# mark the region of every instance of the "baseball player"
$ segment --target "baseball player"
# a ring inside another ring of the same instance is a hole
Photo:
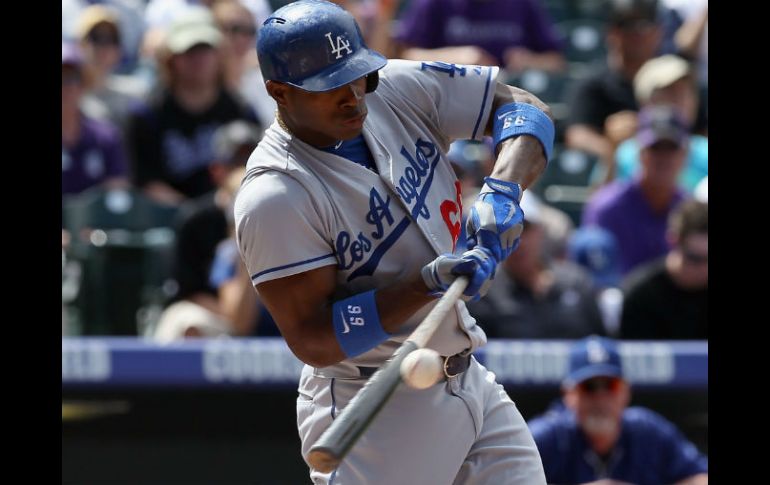
[[[300,378],[296,417],[305,460],[311,446],[371,376],[412,332],[458,275],[470,276],[462,299],[479,299],[492,282],[497,264],[515,249],[524,223],[519,204],[522,192],[541,173],[552,150],[554,129],[547,107],[530,93],[497,82],[498,68],[387,59],[366,47],[354,19],[342,8],[322,0],[302,0],[275,11],[261,27],[256,47],[267,89],[278,105],[276,119],[251,157],[234,208],[238,246],[254,284],[293,353],[306,364]],[[461,300],[457,306],[427,345],[444,356],[444,377],[425,391],[400,386],[339,467],[329,474],[310,468],[310,476],[315,484],[546,484],[537,447],[519,411],[494,376],[470,355],[487,340]],[[445,153],[453,139],[479,139],[491,133],[497,149],[497,161],[468,217],[468,250],[453,256],[462,218],[461,189]]]

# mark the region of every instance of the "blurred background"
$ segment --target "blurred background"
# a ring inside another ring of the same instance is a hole
[[[254,291],[234,243],[231,205],[249,155],[274,117],[275,104],[265,90],[255,51],[257,30],[271,12],[290,2],[279,0],[62,0],[62,483],[309,483],[307,468],[300,456],[295,413],[296,384],[300,366],[283,342],[276,326]],[[550,105],[556,121],[556,148],[544,174],[521,201],[526,220],[520,247],[501,267],[491,292],[468,308],[491,339],[476,357],[495,372],[527,420],[544,412],[560,397],[570,343],[589,334],[617,338],[632,391],[632,405],[647,406],[674,423],[701,452],[708,455],[708,3],[698,0],[337,0],[357,18],[369,46],[391,58],[501,66],[500,80],[532,92]],[[473,200],[494,162],[491,140],[454,142],[449,153],[467,201]]]

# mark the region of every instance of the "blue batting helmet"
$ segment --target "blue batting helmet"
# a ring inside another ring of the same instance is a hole
[[[263,79],[283,82],[307,91],[320,92],[334,89],[367,75],[367,92],[374,91],[378,81],[377,71],[386,65],[388,59],[366,46],[359,27],[351,14],[337,5],[323,0],[302,0],[287,5],[277,10],[264,22],[258,34],[257,49]]]

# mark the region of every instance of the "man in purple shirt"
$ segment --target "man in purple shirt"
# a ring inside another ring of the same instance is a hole
[[[87,118],[79,109],[79,102],[83,94],[86,81],[83,68],[83,59],[78,47],[73,44],[62,43],[62,196],[79,193],[93,186],[103,184],[113,187],[128,185],[127,166],[119,132],[112,124]]]
[[[510,71],[519,71],[530,68],[558,71],[565,67],[559,38],[547,13],[536,0],[414,0],[401,18],[400,29],[396,36],[403,48],[397,56],[407,59],[420,60],[430,59],[463,64],[498,65]]]
[[[688,146],[688,129],[681,115],[670,106],[652,106],[642,110],[639,115],[639,125],[636,137],[640,148],[641,169],[638,177],[630,181],[617,181],[603,187],[594,194],[585,207],[582,218],[582,226],[597,225],[613,233],[620,248],[621,271],[625,274],[638,265],[664,255],[670,249],[666,237],[666,224],[669,214],[684,198],[683,192],[678,188],[677,179],[686,162]]]

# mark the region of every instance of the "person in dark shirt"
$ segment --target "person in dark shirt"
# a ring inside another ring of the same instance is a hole
[[[614,340],[592,336],[574,343],[570,353],[569,372],[563,384],[563,406],[555,406],[543,415],[531,419],[528,424],[541,455],[548,484],[636,485],[704,485],[708,483],[708,460],[673,424],[655,412],[642,407],[628,407],[631,395],[629,384],[624,378],[620,355]]]
[[[621,320],[621,339],[708,339],[708,204],[695,200],[687,200],[671,215],[669,225],[669,238],[674,246],[663,259],[641,267],[629,276],[624,285],[625,300]]]
[[[217,49],[222,37],[207,10],[193,8],[178,17],[171,26],[159,61],[162,83],[151,97],[149,104],[136,108],[129,124],[129,138],[134,167],[133,175],[136,185],[144,189],[149,196],[161,202],[177,205],[186,199],[202,195],[215,188],[209,176],[209,166],[213,163],[212,138],[217,128],[233,120],[243,120],[259,124],[253,110],[242,100],[225,89]]]
[[[156,336],[159,340],[173,340],[180,337],[213,334],[219,332],[234,333],[230,314],[222,309],[219,300],[218,289],[210,283],[210,273],[218,245],[230,236],[233,216],[232,202],[246,162],[261,137],[261,130],[255,125],[240,121],[234,121],[221,127],[215,132],[212,145],[215,161],[207,168],[210,179],[217,189],[186,202],[180,208],[176,229],[177,233],[173,277],[178,289],[159,321]]]

